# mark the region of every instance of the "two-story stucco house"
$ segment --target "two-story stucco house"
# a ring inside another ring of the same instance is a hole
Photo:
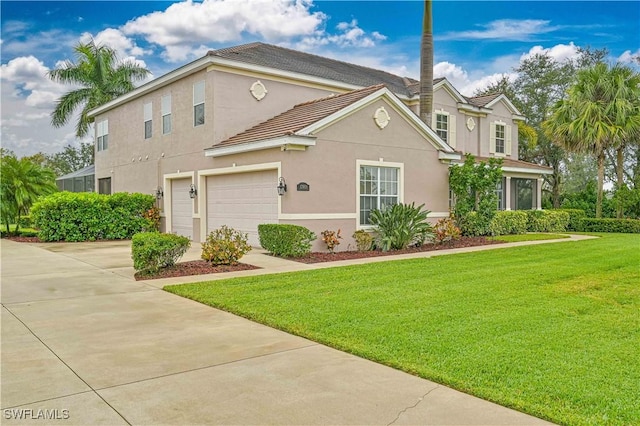
[[[432,219],[449,216],[448,168],[466,152],[481,157],[504,157],[505,178],[500,189],[502,208],[539,208],[541,176],[549,169],[518,161],[517,122],[524,119],[504,95],[465,99],[446,79],[434,82],[434,122],[428,127],[417,116],[418,82],[381,71],[262,43],[253,43],[214,51],[92,111],[96,132],[96,178],[98,191],[105,193],[125,191],[157,194],[163,217],[163,229],[202,241],[209,231],[224,224],[248,233],[251,244],[258,245],[257,225],[261,223],[289,223],[303,225],[316,232],[341,229],[345,238],[339,249],[353,248],[352,232],[367,227],[370,211],[397,202],[425,204]],[[316,242],[316,249],[322,249],[322,242]]]

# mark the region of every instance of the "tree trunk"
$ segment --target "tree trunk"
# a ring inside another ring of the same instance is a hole
[[[604,172],[605,154],[603,149],[598,153],[597,160],[597,189],[596,212],[596,218],[602,218],[603,187],[604,177]]]
[[[432,10],[432,0],[425,0],[424,5],[423,23],[420,58],[420,102],[419,106],[420,112],[420,119],[431,127],[431,118],[433,107],[433,52],[434,48],[433,43]]]
[[[622,143],[617,149],[616,169],[617,179],[617,184],[616,189],[619,190],[624,185],[624,151],[625,147]],[[617,206],[616,216],[619,219],[623,217],[623,208],[622,203],[619,202]]]

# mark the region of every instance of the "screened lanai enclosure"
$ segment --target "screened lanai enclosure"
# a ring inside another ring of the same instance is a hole
[[[94,192],[95,188],[95,165],[91,165],[84,168],[60,177],[56,179],[57,186],[60,191],[79,192]]]

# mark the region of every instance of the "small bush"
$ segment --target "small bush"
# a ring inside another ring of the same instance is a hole
[[[526,210],[528,218],[527,231],[532,232],[565,232],[569,223],[570,214],[566,212],[557,210]]]
[[[247,243],[249,236],[224,225],[222,227],[209,233],[205,242],[201,244],[202,248],[201,258],[215,265],[233,265],[237,264],[238,260],[251,250],[251,246]]]
[[[33,227],[32,226],[32,222],[31,217],[30,215],[24,215],[19,217],[19,223],[20,227],[29,228]]]
[[[441,218],[436,224],[433,229],[434,235],[434,243],[441,244],[453,240],[459,239],[461,237],[461,233],[460,229],[456,226],[455,221],[451,218]]]
[[[472,211],[457,219],[457,225],[460,229],[463,236],[482,236],[491,235],[491,230],[490,226],[492,218],[488,219],[483,215],[479,215],[477,211]]]
[[[259,238],[261,247],[268,251],[273,255],[285,257],[300,257],[306,255],[311,251],[311,244],[317,237],[312,231],[302,226],[286,224],[260,224],[258,227]]]
[[[328,249],[330,253],[334,253],[335,246],[339,245],[340,243],[339,239],[343,239],[340,234],[341,230],[339,229],[337,232],[329,230],[322,231],[321,233],[322,237],[322,241],[326,244]]]
[[[190,246],[190,242],[189,238],[172,234],[166,234],[154,232],[142,232],[134,235],[132,239],[132,257],[136,271],[147,273],[157,272],[161,268],[175,265],[178,259],[183,256]]]
[[[586,214],[584,210],[578,209],[556,209],[552,211],[561,212],[565,212],[569,214],[569,221],[567,227],[567,231],[577,231],[578,229],[580,219],[586,218]]]
[[[579,220],[577,227],[577,231],[584,232],[595,232],[618,233],[640,233],[640,219],[621,219],[599,218],[584,218]]]
[[[356,242],[356,246],[358,251],[370,251],[373,246],[374,238],[371,234],[364,230],[356,230],[352,236]]]
[[[518,210],[514,211],[498,211],[491,221],[490,226],[491,234],[497,236],[502,235],[519,234],[523,234],[527,232],[528,216],[525,211]]]
[[[376,244],[384,251],[405,249],[410,246],[415,246],[422,245],[429,238],[433,238],[432,226],[427,222],[427,216],[429,211],[423,210],[424,204],[416,207],[414,203],[410,204],[397,204],[383,210],[375,210],[371,212],[370,219],[370,223],[374,225],[377,236],[377,240]]]
[[[158,231],[160,230],[160,223],[161,219],[160,208],[154,206],[149,209],[143,213],[143,217],[147,222],[144,229],[145,232]]]

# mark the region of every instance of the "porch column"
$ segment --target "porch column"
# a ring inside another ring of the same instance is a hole
[[[539,178],[537,179],[536,190],[536,209],[538,210],[542,210],[541,203],[541,194],[542,194],[541,190],[543,182],[543,178]]]
[[[505,201],[505,210],[511,210],[511,177],[507,176],[505,178],[505,189],[504,187],[505,195],[504,199]]]

